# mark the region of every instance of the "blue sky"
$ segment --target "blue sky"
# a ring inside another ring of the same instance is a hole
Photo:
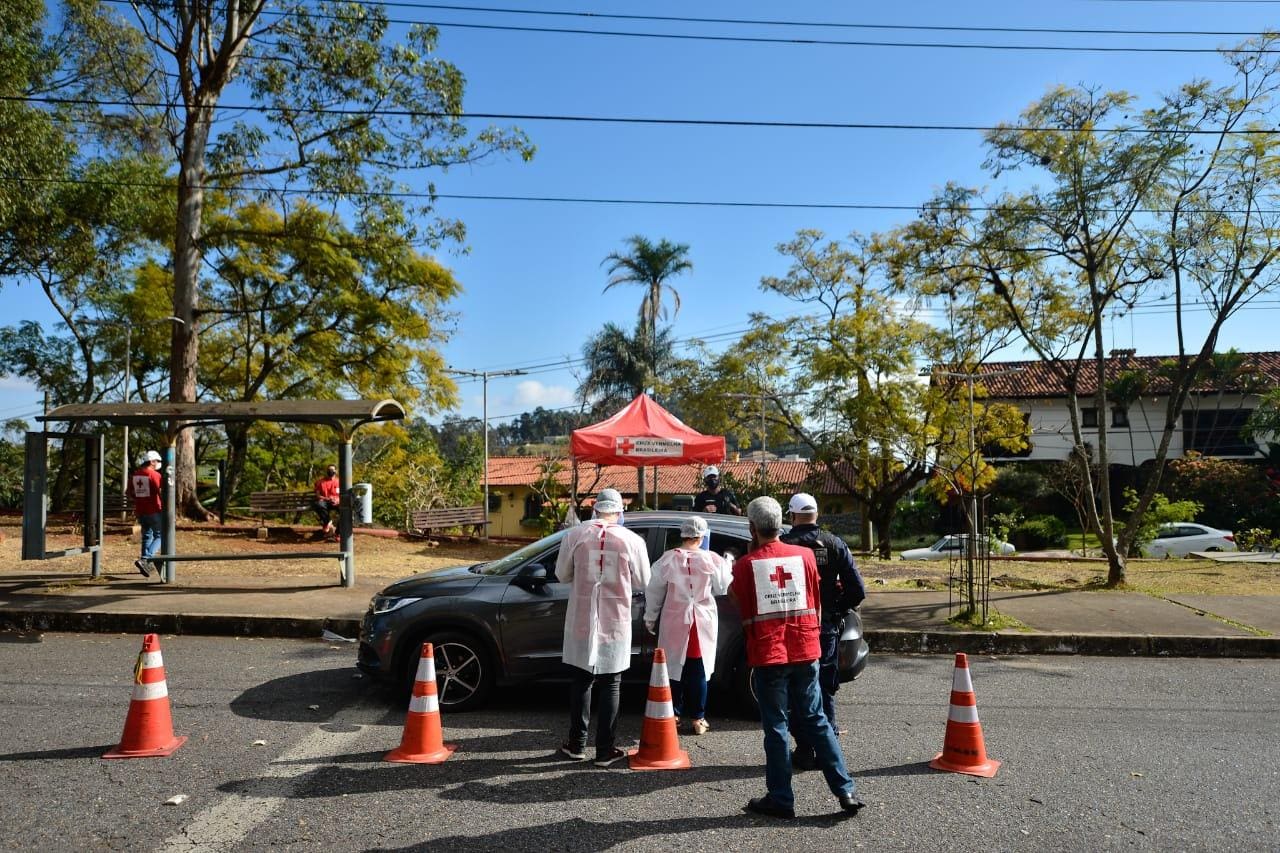
[[[395,7],[390,16],[441,23],[440,54],[459,66],[468,79],[466,107],[474,112],[675,118],[987,125],[1012,119],[1053,84],[1092,84],[1150,97],[1199,75],[1225,81],[1227,66],[1214,54],[1010,51],[718,42],[468,29],[444,26],[447,22],[725,36],[883,41],[1214,48],[1240,42],[1238,37],[971,33],[691,24],[498,14]],[[464,285],[456,333],[444,351],[450,365],[471,371],[521,368],[578,358],[584,340],[605,322],[633,323],[641,292],[633,287],[604,292],[603,258],[633,233],[690,244],[694,270],[673,281],[684,303],[672,326],[678,339],[712,336],[719,347],[743,329],[752,310],[794,315],[799,307],[760,293],[759,279],[787,269],[774,247],[802,228],[819,228],[831,236],[888,229],[909,220],[910,212],[536,203],[442,199],[438,211],[467,222],[467,252],[440,255]],[[539,150],[532,163],[497,160],[433,177],[441,193],[673,200],[918,205],[949,180],[987,187],[979,132],[683,127],[520,121]],[[673,2],[581,4],[554,0],[545,4],[494,3],[509,8],[696,17],[912,25],[1255,31],[1280,25],[1280,3],[1065,0],[1058,2],[914,2],[897,4]],[[489,411],[494,417],[572,404],[577,379],[569,366],[558,366],[489,382]],[[1151,355],[1169,351],[1168,315],[1146,315],[1120,324],[1109,343]],[[1232,320],[1225,343],[1244,350],[1273,348],[1273,309],[1263,305]],[[7,285],[0,293],[8,320],[54,321],[37,288]],[[38,412],[39,395],[13,378],[0,378],[0,419]],[[480,383],[462,382],[458,415],[480,414]]]

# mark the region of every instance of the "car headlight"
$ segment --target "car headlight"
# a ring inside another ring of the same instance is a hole
[[[393,612],[423,599],[419,597],[405,597],[375,596],[371,603],[371,607],[375,615],[379,615]]]

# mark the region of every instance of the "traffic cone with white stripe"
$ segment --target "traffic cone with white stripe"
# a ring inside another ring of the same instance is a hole
[[[442,730],[437,691],[433,644],[425,643],[422,648],[400,747],[384,755],[384,762],[438,764],[446,761],[456,749],[456,745],[443,744]]]
[[[158,634],[147,634],[134,669],[134,687],[121,741],[115,748],[103,755],[103,759],[114,759],[168,756],[177,750],[188,738],[174,736],[165,675]]]
[[[663,770],[686,769],[692,767],[688,753],[680,749],[664,650],[658,647],[655,652],[639,749],[630,754],[629,765],[632,770]]]
[[[1001,763],[986,756],[983,734],[976,710],[976,702],[965,653],[957,653],[956,657],[948,718],[943,750],[929,764],[931,768],[989,778],[995,775]]]

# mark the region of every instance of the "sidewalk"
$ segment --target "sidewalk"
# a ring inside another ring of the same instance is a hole
[[[882,590],[872,587],[861,609],[868,641],[874,652],[951,653],[1155,655],[1242,657],[1280,657],[1280,596],[1182,596],[1160,599],[1134,592],[996,590],[992,592],[990,607],[1029,626],[1030,631],[964,632],[950,627],[947,591]],[[0,576],[0,629],[105,632],[141,632],[317,638],[324,629],[354,639],[371,597],[394,578],[361,577],[350,590],[316,576],[263,578],[230,576],[165,585],[136,576],[110,575],[95,583],[83,575],[29,573]]]

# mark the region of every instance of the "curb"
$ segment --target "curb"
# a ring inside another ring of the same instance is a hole
[[[307,639],[319,638],[324,629],[346,637],[355,638],[359,633],[360,619],[313,617],[276,617],[193,614],[154,614],[17,610],[0,610],[0,630],[102,633],[158,633],[178,635],[237,636]]]
[[[879,653],[942,654],[959,652],[1002,655],[1023,654],[1059,655],[1253,658],[1280,658],[1280,637],[1228,636],[1199,637],[1195,636],[1046,633],[931,632],[889,629],[867,631],[865,637],[872,651]]]
[[[1056,655],[1253,658],[1280,658],[1280,637],[1216,637],[1008,632],[1003,633],[926,631],[889,629],[867,631],[865,637],[872,652],[884,654],[952,654],[956,652],[996,655]],[[239,636],[304,639],[316,639],[326,629],[350,639],[359,636],[360,619],[316,617],[272,617],[235,615],[78,612],[0,609],[0,630],[102,633],[160,633],[176,635]]]

